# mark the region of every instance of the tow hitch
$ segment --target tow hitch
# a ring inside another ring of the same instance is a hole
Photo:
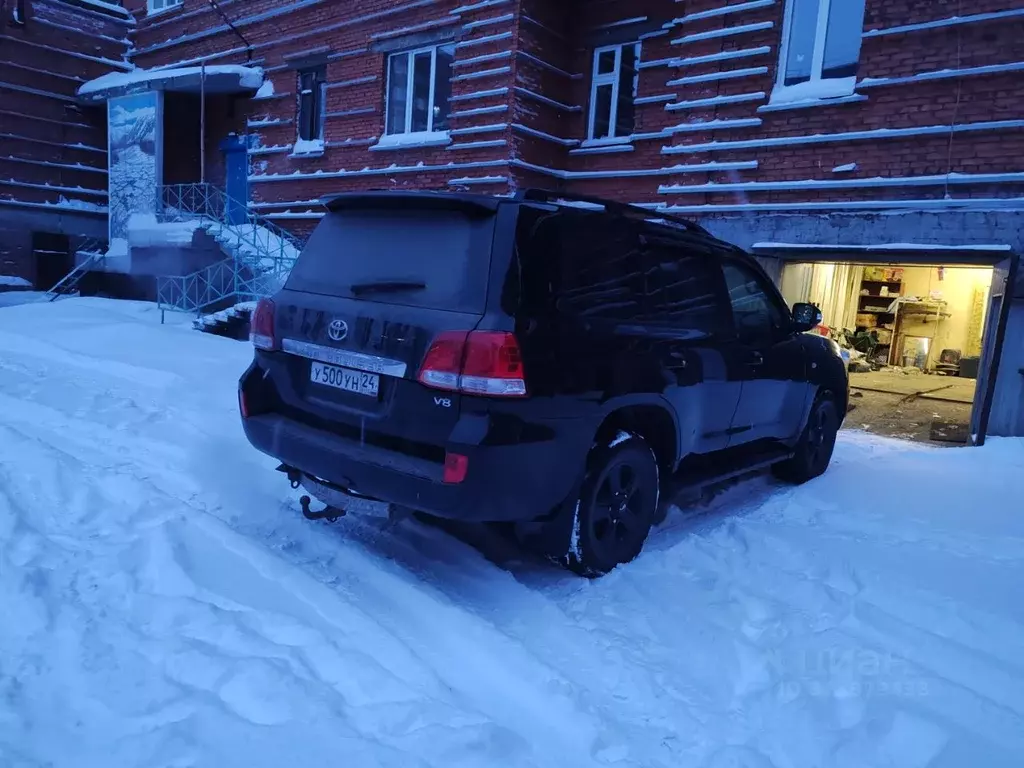
[[[311,500],[308,495],[302,495],[299,500],[304,517],[310,520],[326,520],[333,523],[346,514],[345,510],[329,506],[325,506],[322,510],[314,511],[310,509]]]

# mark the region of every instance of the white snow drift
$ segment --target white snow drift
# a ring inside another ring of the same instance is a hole
[[[686,514],[674,512],[636,562],[592,583],[518,556],[499,542],[482,542],[489,557],[437,530],[411,521],[388,533],[369,520],[310,525],[272,462],[246,445],[236,412],[235,385],[251,354],[245,345],[159,322],[154,306],[88,299],[0,307],[0,766],[102,767],[325,766],[605,766],[736,768],[1016,766],[1024,752],[1024,519],[1011,492],[1024,466],[1021,440],[995,440],[982,449],[935,449],[845,433],[828,475],[797,489],[755,479]]]

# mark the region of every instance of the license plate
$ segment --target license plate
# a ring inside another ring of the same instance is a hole
[[[388,503],[372,499],[358,497],[343,493],[321,483],[309,477],[305,477],[302,481],[302,485],[311,495],[322,503],[336,509],[344,510],[346,514],[352,514],[376,517],[388,517],[392,506]]]
[[[376,374],[339,367],[312,361],[310,371],[310,382],[370,397],[377,397],[379,389],[379,376]]]

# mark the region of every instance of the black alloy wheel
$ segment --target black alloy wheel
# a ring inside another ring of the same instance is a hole
[[[574,571],[590,577],[602,575],[619,565],[633,560],[641,551],[655,518],[659,497],[659,473],[656,458],[647,443],[639,435],[632,435],[610,446],[595,447],[588,462],[588,470],[574,514],[573,526],[567,551],[566,562]]]

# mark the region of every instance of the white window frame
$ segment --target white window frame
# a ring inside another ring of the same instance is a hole
[[[622,50],[633,45],[635,55],[634,60],[635,69],[632,86],[632,96],[635,101],[638,93],[640,66],[641,42],[633,43],[622,43],[595,48],[593,53],[591,86],[586,140],[584,146],[621,143],[628,143],[632,134],[625,136],[615,136],[619,101],[620,77],[622,62]],[[598,88],[604,85],[612,85],[611,107],[609,113],[609,124],[610,136],[597,138],[594,135]],[[610,73],[599,73],[599,64],[601,53],[615,52],[614,66]]]
[[[400,51],[389,54],[386,61],[384,128],[383,134],[375,146],[382,147],[400,145],[427,145],[449,143],[449,130],[434,130],[435,92],[438,49],[445,46],[437,44],[404,51]],[[427,131],[412,131],[412,124],[414,99],[415,60],[416,55],[430,53],[429,99]],[[406,97],[403,131],[396,133],[388,133],[393,107],[391,103],[391,87],[392,59],[401,56],[407,57],[407,68]]]
[[[150,14],[162,12],[178,6],[182,5],[184,0],[147,0],[147,12]]]
[[[821,78],[829,16],[833,3],[839,3],[845,0],[818,0],[818,14],[813,51],[810,76],[808,81],[794,85],[786,85],[785,81],[789,52],[794,0],[786,0],[786,4],[776,83],[770,98],[770,103],[785,103],[835,98],[854,95],[857,76],[842,78]],[[850,33],[859,37],[864,32],[862,28]]]

